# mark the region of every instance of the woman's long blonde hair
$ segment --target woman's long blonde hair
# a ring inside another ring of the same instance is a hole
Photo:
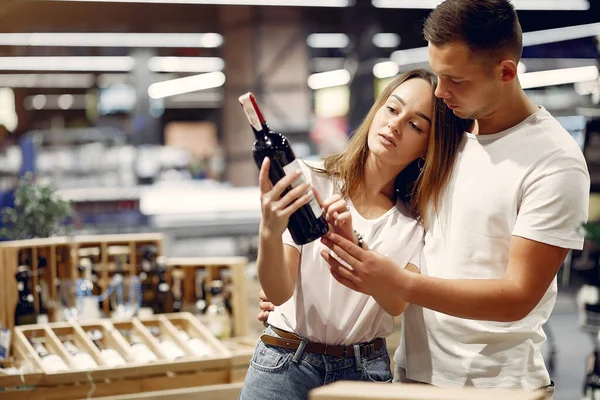
[[[431,201],[436,211],[443,190],[452,173],[462,135],[471,122],[456,117],[443,101],[434,97],[433,91],[437,85],[437,79],[435,75],[423,69],[417,69],[405,73],[393,80],[381,93],[360,125],[354,133],[346,149],[340,153],[325,158],[322,172],[341,182],[340,193],[344,198],[360,192],[364,183],[364,168],[369,152],[367,139],[370,127],[378,110],[383,107],[392,93],[403,83],[411,79],[423,79],[432,86],[431,96],[434,100],[434,113],[427,151],[424,160],[417,159],[400,172],[395,181],[395,195],[405,202],[416,217],[425,221],[427,209]]]

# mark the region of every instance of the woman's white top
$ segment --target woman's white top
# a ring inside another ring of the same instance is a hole
[[[321,250],[327,249],[319,239],[302,246],[296,245],[287,230],[283,236],[283,243],[295,248],[301,253],[300,266],[293,295],[289,300],[270,313],[268,323],[283,330],[294,332],[310,341],[335,345],[368,342],[376,338],[389,336],[394,331],[394,321],[392,316],[382,309],[372,297],[348,288],[336,281],[330,273],[328,265],[320,255]],[[359,214],[351,201],[347,199],[351,214],[354,229],[359,232],[370,249],[392,259],[399,268],[404,268],[409,262],[419,267],[424,232],[422,226],[412,217],[403,203],[399,202],[379,218],[371,220],[366,219]],[[324,174],[316,172],[307,166],[322,168],[322,162],[299,162],[307,179],[324,200],[339,192],[336,182]]]

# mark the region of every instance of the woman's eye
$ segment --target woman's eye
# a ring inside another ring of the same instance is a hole
[[[412,128],[421,133],[422,132],[423,132],[421,128],[418,127],[415,123],[411,122],[408,123],[410,124]]]
[[[463,83],[465,81],[456,81],[452,80],[451,82],[454,84],[458,85]]]
[[[392,107],[388,106],[386,107],[389,112],[393,114],[396,114],[397,113],[396,109],[395,109]]]

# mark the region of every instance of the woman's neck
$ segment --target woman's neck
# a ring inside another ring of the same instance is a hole
[[[387,197],[390,201],[394,201],[394,186],[395,180],[398,174],[405,166],[399,167],[393,167],[378,160],[373,154],[369,154],[364,169],[364,179],[361,186],[362,187],[361,194],[357,197],[365,200],[379,198],[383,196]]]

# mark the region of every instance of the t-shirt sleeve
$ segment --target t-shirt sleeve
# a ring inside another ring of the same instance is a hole
[[[522,196],[518,209],[517,219],[513,231],[513,235],[564,248],[582,249],[584,239],[577,228],[583,223],[587,221],[589,208],[589,200],[590,180],[588,170],[582,158],[565,155],[561,155],[550,160],[543,166],[539,166],[524,180]]]
[[[300,252],[301,250],[301,245],[296,244],[293,239],[289,231],[289,229],[286,229],[283,234],[282,236],[282,240],[284,245],[288,245],[293,247]]]
[[[409,263],[413,264],[414,265],[418,268],[419,272],[421,271],[421,256],[424,245],[424,241],[420,240],[411,257],[409,261]]]

